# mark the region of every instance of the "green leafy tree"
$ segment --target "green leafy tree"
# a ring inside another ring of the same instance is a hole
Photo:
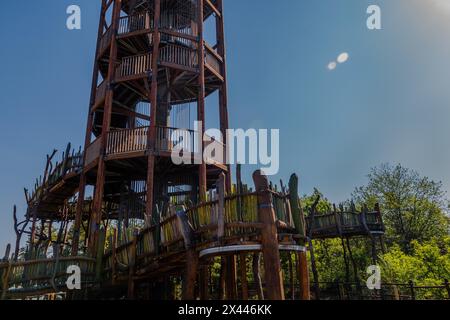
[[[407,283],[412,280],[414,285],[419,287],[434,286],[443,286],[444,279],[450,279],[450,237],[445,237],[441,239],[434,239],[420,243],[417,241],[412,241],[411,246],[411,252],[407,254],[403,252],[399,245],[395,244],[381,257],[381,262],[383,282],[388,283]],[[448,293],[443,289],[424,288],[415,290],[418,299],[442,299],[448,297]],[[400,286],[399,289],[401,293],[409,294],[408,288]]]
[[[447,213],[448,205],[441,182],[435,182],[427,177],[421,176],[415,171],[398,165],[394,166],[388,164],[384,164],[378,167],[373,168],[368,176],[368,184],[356,189],[352,196],[357,203],[365,203],[370,206],[378,202],[381,207],[387,229],[386,238],[392,242],[398,243],[404,251],[410,251],[412,240],[423,241],[429,240],[435,237],[443,237],[448,234],[448,218]]]

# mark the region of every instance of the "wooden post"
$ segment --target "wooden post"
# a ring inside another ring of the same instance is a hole
[[[219,242],[221,241],[224,235],[225,231],[225,181],[225,177],[224,173],[221,173],[217,182],[218,205],[218,220],[217,237]]]
[[[311,299],[310,290],[310,280],[308,266],[307,254],[306,251],[304,252],[298,252],[297,255],[299,263],[298,264],[298,269],[299,267],[298,274],[300,283],[301,293],[300,291],[301,299],[302,300],[309,300]]]
[[[191,225],[189,223],[188,218],[185,211],[181,210],[177,212],[178,222],[178,226],[180,230],[183,237],[186,251],[186,255],[185,270],[183,277],[182,290],[182,296],[183,300],[195,300],[196,297],[195,292],[195,287],[199,262],[199,256],[197,252],[194,247],[193,238],[193,233]],[[172,205],[171,210],[175,209]]]
[[[289,276],[290,288],[290,298],[291,300],[295,300],[295,284],[294,271],[292,257],[291,252],[289,252],[287,253],[288,261]]]
[[[3,259],[1,260],[5,261],[9,261],[11,248],[11,244],[7,244],[7,246],[5,250],[5,254]]]
[[[183,284],[183,300],[195,300],[195,285],[196,281],[199,258],[198,253],[192,248],[186,251],[186,270],[184,275]]]
[[[360,285],[358,274],[358,270],[356,261],[355,261],[351,247],[350,241],[349,237],[346,237],[346,244],[348,251],[349,257],[352,264],[353,274],[354,282],[355,280],[357,290],[359,295],[362,295],[362,289]]]
[[[117,266],[117,250],[118,234],[117,229],[114,228],[113,230],[112,241],[112,267],[111,265],[112,271],[112,277],[111,281],[113,285],[116,283],[117,275],[116,264]]]
[[[6,300],[7,294],[9,287],[9,279],[12,267],[12,261],[8,261],[8,264],[4,271],[2,275],[2,291],[1,295],[0,300]]]
[[[96,249],[97,249],[96,260],[96,281],[100,281],[102,280],[103,266],[104,246],[106,237],[106,230],[102,229],[100,229],[98,233],[98,241]]]
[[[249,299],[248,287],[247,274],[247,267],[246,254],[241,252],[240,257],[240,273],[241,289],[242,293],[241,298],[245,301]]]
[[[255,253],[253,254],[252,263],[252,268],[254,280],[255,285],[257,294],[259,300],[264,300],[264,293],[262,285],[262,280],[260,274],[260,260],[261,254],[259,253]]]
[[[395,285],[392,285],[393,294],[394,298],[394,300],[398,300],[396,301],[400,300],[400,295],[397,285],[393,284]],[[450,298],[450,295],[449,296]]]
[[[216,14],[216,32],[217,48],[217,52],[222,58],[221,69],[221,73],[223,80],[221,87],[219,89],[219,103],[220,125],[220,129],[222,133],[224,145],[227,147],[230,144],[227,140],[227,136],[226,132],[229,127],[228,104],[227,79],[227,69],[225,41],[225,36],[223,10],[223,0],[216,0],[216,9],[220,12],[220,16]],[[232,188],[231,187],[231,166],[227,164],[227,168],[226,183],[228,189]],[[225,152],[225,156],[228,154]]]
[[[207,189],[207,181],[206,164],[203,158],[204,143],[203,138],[205,131],[205,63],[205,59],[204,36],[203,32],[204,12],[204,0],[198,0],[198,11],[197,15],[198,19],[197,21],[198,25],[198,65],[199,69],[198,86],[197,113],[197,119],[202,125],[199,134],[201,137],[201,163],[199,166],[199,189],[200,201],[205,201],[206,197]]]
[[[226,271],[227,269],[226,276],[226,285],[227,299],[232,300],[237,300],[237,282],[236,280],[237,276],[236,261],[236,257],[233,253],[233,255],[226,256]]]
[[[111,85],[115,77],[117,50],[117,32],[121,9],[122,7],[122,0],[115,0],[113,10],[111,27],[114,33],[111,42],[107,81],[108,85],[108,89],[106,94],[102,127],[101,144],[102,155],[101,153],[97,173],[97,178],[95,190],[95,194],[93,204],[93,209],[90,227],[89,245],[91,254],[95,254],[97,250],[96,246],[98,241],[99,226],[102,219],[102,208],[104,192],[104,188],[106,175],[106,166],[104,157],[104,153],[106,149],[108,133],[110,129],[114,92]]]
[[[134,276],[136,269],[137,246],[138,234],[135,232],[131,246],[131,250],[129,260],[129,267],[128,286],[128,290],[127,297],[130,301],[135,299],[135,285]]]
[[[345,286],[339,281],[337,281],[337,286],[339,294],[340,301],[341,300],[345,300],[346,292],[345,294],[346,289],[345,291]]]
[[[200,270],[199,275],[199,284],[200,300],[204,301],[209,299],[208,285],[209,285],[209,267],[208,263],[206,263],[199,267]]]
[[[226,298],[226,260],[224,256],[220,257],[221,268],[220,271],[219,296],[219,300],[225,300]]]
[[[148,142],[148,153],[147,176],[147,190],[146,219],[149,224],[152,219],[154,202],[155,155],[156,139],[156,127],[158,95],[158,67],[159,55],[160,39],[159,24],[161,12],[161,0],[154,0],[154,27],[152,41],[153,41],[152,62],[152,71],[151,87],[149,95],[150,105],[151,106],[150,127],[147,138]]]
[[[290,179],[289,184],[289,199],[293,218],[295,226],[297,231],[301,237],[301,240],[299,240],[299,244],[305,246],[307,237],[306,232],[306,226],[304,214],[300,199],[298,192],[299,184],[299,179],[297,175],[293,174]],[[297,254],[298,262],[299,260],[297,273],[299,278],[300,290],[300,295],[302,300],[310,300],[310,283],[308,267],[307,256],[306,252],[298,252]]]
[[[311,223],[309,230],[308,238],[309,248],[311,260],[311,266],[313,274],[314,280],[314,286],[315,298],[316,300],[320,300],[320,294],[319,277],[316,264],[314,249],[312,238],[314,229],[315,227],[315,218],[317,205],[318,205],[320,200],[320,196],[317,196],[317,197],[311,208],[310,215],[310,219]]]
[[[409,282],[409,287],[411,295],[411,300],[416,300],[415,290],[414,283],[412,280],[410,281]]]
[[[233,300],[237,299],[236,267],[236,258],[233,256],[227,256],[222,258],[222,267],[223,271],[221,274],[221,281],[224,281],[225,287],[225,292],[227,298]],[[225,233],[225,201],[226,177],[224,173],[221,173],[217,182],[218,206],[218,220],[217,237],[219,242],[221,241]]]
[[[267,177],[259,170],[253,174],[253,178],[256,190],[258,194],[258,207],[259,220],[265,225],[261,230],[262,251],[264,258],[265,276],[265,280],[268,298],[270,300],[284,300],[284,295],[282,271],[281,269],[279,247],[274,206],[271,192],[269,188],[269,182]]]
[[[450,285],[448,280],[446,279],[445,278],[444,283],[445,287],[447,291],[448,298],[450,299]]]
[[[298,191],[299,184],[299,180],[298,175],[294,174],[290,177],[289,186],[289,193],[290,191],[289,197],[291,208],[293,218],[296,229],[300,236],[304,237],[303,244],[305,244],[306,234],[306,229],[303,209],[301,205],[299,196]]]

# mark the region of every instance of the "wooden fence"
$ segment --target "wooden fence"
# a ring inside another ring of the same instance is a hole
[[[335,282],[320,282],[320,299],[323,300],[450,300],[450,285],[448,280],[443,280],[441,284],[435,285],[419,285],[410,280],[408,283],[382,283],[380,289],[371,290],[363,283],[350,282],[350,283],[337,281]],[[310,292],[314,293],[313,288]]]
[[[51,164],[49,164],[49,172],[47,176],[36,181],[35,187],[31,195],[28,200],[28,204],[29,206],[33,205],[41,199],[41,198],[47,191],[60,182],[67,176],[71,174],[76,174],[80,172],[83,168],[83,154],[81,151],[77,153],[73,152],[71,154],[65,153],[61,162],[57,163],[53,169]],[[66,152],[70,152],[69,148]]]
[[[323,214],[311,215],[306,218],[307,225],[307,229],[312,230],[313,236],[316,238],[338,236],[344,234],[350,235],[351,234],[366,234],[370,232],[384,233],[384,227],[381,214],[378,210],[374,209],[374,211],[362,210],[361,212],[353,211],[339,211]]]
[[[67,272],[69,266],[77,266],[81,269],[82,283],[85,285],[94,281],[95,271],[95,259],[84,257],[62,257],[58,259],[53,258],[49,259],[36,260],[12,262],[0,262],[0,277],[1,298],[4,299],[11,295],[20,295],[29,292],[44,292],[48,290],[52,291],[56,289],[64,291],[67,289],[66,282],[69,276]]]

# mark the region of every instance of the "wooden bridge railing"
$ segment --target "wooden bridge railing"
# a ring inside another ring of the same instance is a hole
[[[0,280],[1,298],[3,299],[12,294],[16,294],[25,293],[29,291],[37,292],[56,289],[65,291],[66,286],[66,282],[69,276],[67,272],[69,266],[77,266],[81,269],[82,282],[85,284],[94,281],[95,271],[95,259],[84,257],[62,257],[58,259],[47,259],[26,261],[10,262],[0,262]]]
[[[259,220],[258,209],[258,195],[254,191],[243,194],[235,194],[199,204],[184,211],[192,233],[195,244],[203,247],[220,239],[225,240],[241,239],[248,237],[252,239],[259,235],[262,225]],[[144,229],[137,234],[135,241],[128,241],[119,245],[114,245],[106,251],[104,258],[105,264],[105,272],[109,273],[113,271],[117,273],[127,272],[127,268],[132,261],[146,261],[159,255],[174,254],[185,250],[184,237],[179,215],[181,211],[175,212],[174,206],[167,217],[162,218],[160,223]],[[274,205],[276,215],[283,226],[289,228],[291,232],[295,233],[292,216],[286,195],[274,193]],[[223,202],[223,210],[219,208]],[[221,225],[224,230],[220,231]]]
[[[364,211],[359,212],[353,211],[344,211],[322,214],[318,214],[314,216],[314,219],[310,216],[306,218],[308,231],[312,229],[313,236],[321,237],[332,236],[337,236],[341,233],[346,234],[366,234],[370,232],[384,232],[384,227],[380,211],[376,209],[373,211]]]
[[[211,241],[217,238],[218,229],[220,224],[224,224],[224,237],[231,237],[254,234],[257,230],[258,221],[257,202],[257,193],[250,193],[239,195],[233,195],[225,197],[224,202],[225,206],[223,212],[224,215],[221,222],[220,220],[219,200],[210,201],[191,208],[187,210],[187,215],[190,223],[194,231],[202,241]]]
[[[77,173],[81,171],[83,167],[83,152],[74,153],[74,152],[70,155],[65,154],[63,159],[61,163],[57,163],[54,169],[52,169],[46,178],[40,180],[36,182],[35,188],[28,200],[28,204],[32,205],[39,201],[44,194],[51,188],[61,181],[66,176],[73,173]],[[67,152],[71,150],[65,151]]]

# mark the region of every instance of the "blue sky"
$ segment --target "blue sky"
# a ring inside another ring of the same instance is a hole
[[[446,189],[450,189],[450,141],[450,105],[450,43],[448,39],[450,28],[450,1],[444,0],[225,0],[228,61],[230,125],[235,128],[279,128],[281,132],[281,172],[273,180],[288,179],[292,172],[298,173],[302,178],[301,193],[309,193],[316,186],[331,200],[337,202],[347,199],[355,187],[364,183],[369,169],[384,162],[400,163],[436,180],[442,180]],[[82,145],[88,105],[100,1],[84,0],[44,0],[40,1],[17,1],[4,3],[0,14],[0,38],[3,42],[0,51],[0,134],[0,256],[6,242],[13,242],[12,219],[12,206],[17,203],[20,215],[26,212],[22,187],[31,187],[35,178],[42,173],[46,156],[54,147],[62,151],[69,140],[75,146]],[[383,31],[369,31],[366,27],[366,8],[371,4],[378,4],[382,10]],[[65,26],[67,7],[75,3],[82,8],[82,31],[68,31]],[[350,59],[331,72],[326,66],[342,52],[349,52]],[[245,178],[250,181],[253,167],[245,167]],[[208,109],[210,118],[218,115]]]

